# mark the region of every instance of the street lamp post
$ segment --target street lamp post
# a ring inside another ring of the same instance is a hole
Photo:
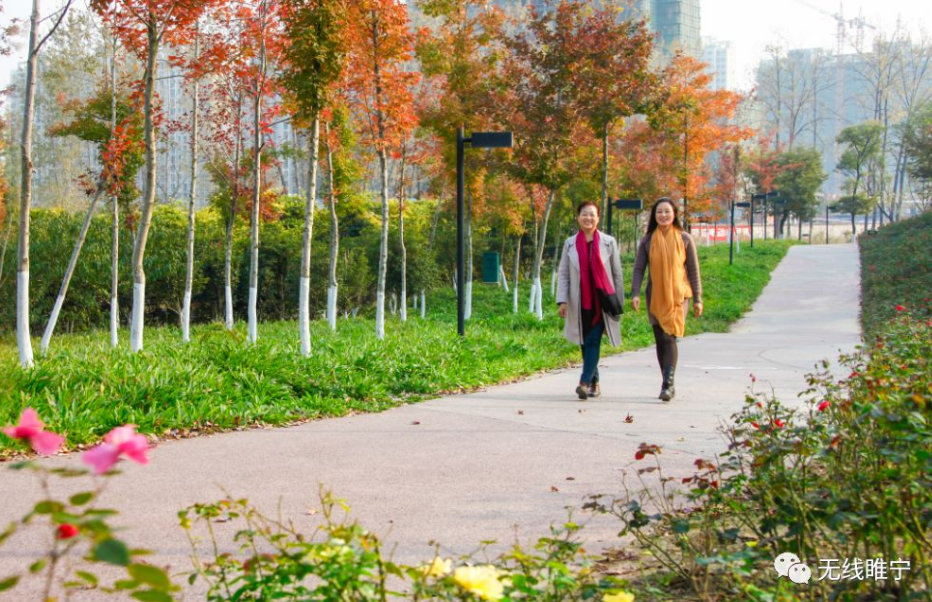
[[[511,148],[513,144],[513,136],[511,132],[473,132],[470,138],[465,137],[464,128],[460,127],[457,131],[456,165],[457,169],[457,186],[456,190],[457,200],[457,327],[459,336],[465,336],[465,260],[464,237],[464,187],[465,183],[464,164],[465,144],[469,143],[472,148]]]

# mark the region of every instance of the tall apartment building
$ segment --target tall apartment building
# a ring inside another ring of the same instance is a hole
[[[700,0],[637,0],[635,7],[649,22],[651,28],[657,35],[659,48],[663,57],[671,57],[678,49],[697,58],[701,56],[701,47],[700,26],[701,22],[700,7]]]
[[[736,70],[733,43],[706,37],[702,39],[702,60],[708,65],[707,72],[712,78],[708,88],[714,90],[725,90],[734,88],[736,84]]]

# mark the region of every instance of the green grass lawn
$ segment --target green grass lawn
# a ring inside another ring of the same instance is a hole
[[[866,339],[870,338],[897,314],[896,305],[907,308],[917,316],[932,314],[932,260],[928,254],[932,246],[932,212],[881,228],[875,236],[860,235],[862,299],[861,320]]]
[[[437,291],[428,301],[428,318],[411,317],[407,323],[388,318],[384,341],[376,340],[372,319],[341,319],[334,334],[323,321],[312,322],[312,356],[300,357],[296,321],[261,323],[257,345],[246,344],[244,323],[229,333],[219,323],[194,326],[191,345],[182,345],[177,327],[147,328],[144,352],[129,354],[125,337],[121,348],[110,349],[108,332],[56,336],[48,357],[38,357],[34,370],[20,370],[14,340],[9,334],[0,341],[0,424],[12,423],[24,407],[33,406],[53,431],[67,435],[68,446],[91,443],[115,426],[134,422],[140,431],[161,437],[262,424],[278,424],[357,412],[371,412],[436,395],[508,381],[546,369],[564,367],[579,361],[579,349],[562,338],[562,323],[547,289],[545,293],[545,319],[540,322],[527,313],[527,287],[521,287],[521,314],[511,314],[512,297],[499,288],[475,284],[472,316],[464,340],[455,334],[455,298],[452,290]],[[700,248],[705,297],[705,317],[687,320],[687,334],[727,331],[729,325],[751,306],[791,243],[771,242],[743,248],[733,267],[728,265],[728,246]],[[653,344],[645,313],[623,315],[624,351]],[[12,454],[11,440],[0,437],[0,458]],[[631,258],[625,258],[626,277],[630,277]]]

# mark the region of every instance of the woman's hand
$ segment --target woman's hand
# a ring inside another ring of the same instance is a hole
[[[560,306],[558,311],[561,318],[565,319],[567,314],[567,305],[566,303],[562,303],[558,305]]]
[[[703,304],[701,303],[693,303],[693,308],[694,316],[697,318],[701,317],[703,313]]]
[[[632,297],[631,302],[631,306],[634,310],[635,312],[639,312],[640,308],[640,298],[639,296],[637,297]]]

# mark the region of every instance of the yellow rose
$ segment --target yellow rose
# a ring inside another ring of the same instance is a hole
[[[466,566],[457,568],[454,574],[454,580],[456,584],[468,592],[478,596],[484,600],[496,602],[503,597],[503,585],[499,580],[499,572],[494,566],[485,565],[483,566]]]
[[[452,562],[449,558],[445,560],[439,557],[435,557],[429,565],[424,565],[421,569],[424,576],[437,577],[441,577],[449,573],[452,567]]]
[[[634,602],[635,598],[633,594],[623,591],[612,594],[605,594],[603,597],[603,602]]]

